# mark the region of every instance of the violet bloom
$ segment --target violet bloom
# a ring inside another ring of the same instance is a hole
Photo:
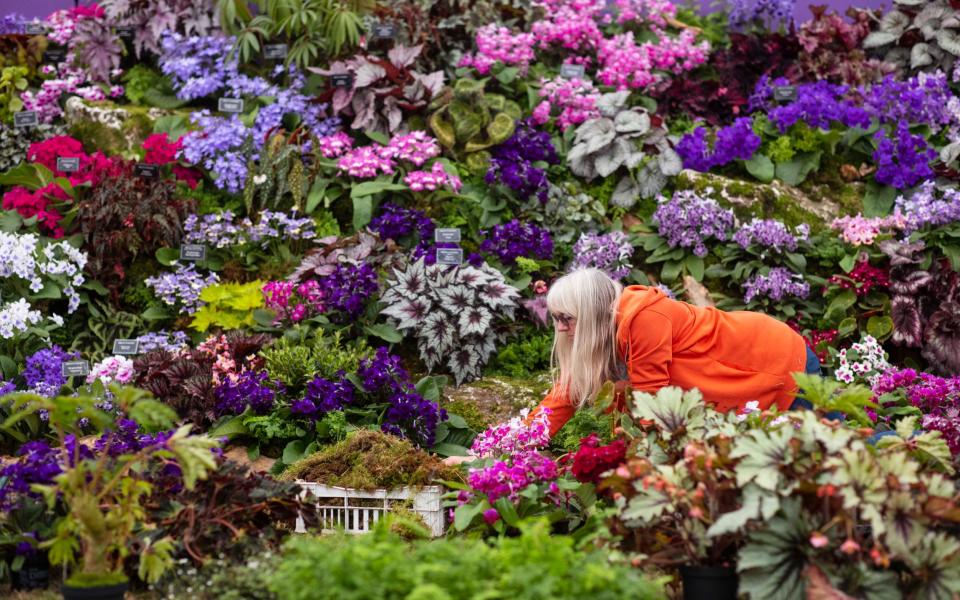
[[[595,267],[602,270],[614,279],[620,280],[627,276],[631,269],[630,260],[633,254],[634,249],[626,235],[620,231],[614,231],[606,234],[586,233],[582,234],[573,248],[573,260],[571,264],[572,269]]]
[[[236,380],[227,380],[216,388],[215,393],[217,400],[216,410],[219,415],[243,413],[248,407],[256,414],[264,414],[273,408],[276,394],[285,392],[285,388],[280,382],[269,379],[269,374],[265,371],[245,371],[238,376]]]
[[[79,353],[68,353],[59,346],[54,345],[49,348],[40,350],[27,357],[22,375],[28,389],[32,390],[41,395],[50,396],[56,395],[61,387],[66,384],[66,379],[62,374],[62,363],[79,358]]]
[[[336,381],[317,376],[308,383],[304,398],[294,401],[291,405],[291,413],[315,419],[325,414],[343,409],[354,402],[355,398],[353,385],[347,380],[343,371],[338,371]]]
[[[0,481],[4,482],[0,487],[0,510],[9,511],[18,507],[23,497],[39,498],[29,487],[34,484],[50,484],[62,471],[59,451],[50,447],[46,441],[28,441],[21,446],[18,452],[19,459],[15,462],[7,464],[0,471]]]
[[[777,253],[792,252],[797,249],[799,240],[806,240],[809,233],[809,227],[804,224],[797,228],[798,237],[793,235],[782,222],[771,219],[763,220],[754,218],[750,223],[740,226],[732,239],[745,250],[752,246],[756,246],[763,250],[772,250]]]
[[[505,142],[495,147],[491,152],[492,156],[489,169],[484,180],[490,184],[500,183],[510,188],[520,200],[525,200],[535,195],[541,203],[546,203],[549,187],[545,170],[535,166],[535,162],[545,162],[549,164],[559,164],[559,159],[548,132],[536,130],[529,122],[521,121],[513,135]]]
[[[787,269],[780,267],[774,267],[766,274],[756,274],[743,284],[744,294],[744,302],[749,303],[753,300],[760,297],[767,297],[775,301],[781,301],[790,296],[805,298],[809,295],[810,287],[808,283],[804,282],[801,275],[793,273]]]
[[[549,260],[552,256],[554,248],[552,239],[548,231],[531,223],[523,223],[516,219],[507,223],[494,226],[490,232],[480,232],[487,237],[480,245],[480,250],[498,257],[503,264],[512,265],[516,263],[517,258],[523,257],[533,259]]]
[[[740,117],[733,124],[717,129],[712,146],[707,142],[707,130],[703,127],[697,127],[693,133],[685,135],[676,146],[676,150],[683,160],[684,167],[707,173],[712,168],[725,165],[735,160],[749,160],[760,147],[762,139],[752,130],[752,120],[747,117]]]
[[[653,220],[657,225],[659,234],[666,239],[671,247],[691,248],[696,256],[704,257],[708,253],[706,242],[712,239],[724,241],[730,238],[734,227],[735,217],[733,212],[723,208],[714,200],[708,196],[702,197],[692,190],[683,190],[675,193],[670,200],[662,199],[653,215]],[[708,195],[713,191],[707,188]]]
[[[882,128],[873,135],[878,144],[872,158],[878,166],[875,176],[877,182],[900,189],[909,188],[924,180],[932,177],[934,173],[929,163],[937,158],[937,152],[930,147],[922,136],[911,134],[908,123],[900,121],[895,130],[888,135]]]

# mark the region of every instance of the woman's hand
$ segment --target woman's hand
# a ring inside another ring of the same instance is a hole
[[[478,458],[474,456],[450,456],[442,461],[444,465],[451,466],[456,466],[461,464],[475,461]]]

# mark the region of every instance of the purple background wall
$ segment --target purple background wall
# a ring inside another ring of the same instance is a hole
[[[10,12],[18,12],[28,17],[44,17],[53,11],[62,8],[68,8],[73,6],[73,0],[0,0],[0,14],[6,14]],[[851,6],[877,8],[890,5],[893,0],[825,0],[809,2],[809,0],[798,0],[795,16],[799,21],[806,20],[809,16],[808,4],[825,4],[842,12]],[[702,6],[709,6],[713,4],[713,0],[698,0]]]

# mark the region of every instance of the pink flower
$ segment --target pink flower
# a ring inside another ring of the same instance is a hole
[[[858,543],[852,539],[847,539],[840,547],[840,551],[846,554],[854,554],[860,551],[860,547]]]
[[[360,178],[371,178],[376,177],[382,173],[391,175],[394,171],[394,162],[388,157],[384,157],[383,146],[365,146],[350,151],[339,159],[338,166],[341,171],[346,171],[349,175]]]
[[[829,540],[826,536],[819,532],[816,531],[811,534],[809,541],[811,545],[815,548],[823,548],[829,544]]]
[[[440,147],[436,140],[428,135],[423,131],[415,131],[409,134],[395,137],[390,141],[389,146],[393,158],[410,162],[420,167],[428,160],[440,155]]]
[[[319,150],[324,157],[329,158],[337,158],[352,148],[353,142],[352,137],[341,131],[333,135],[319,138],[318,143]]]
[[[412,191],[434,191],[444,186],[448,186],[455,191],[459,191],[462,186],[461,180],[456,176],[448,174],[441,163],[437,162],[432,166],[430,171],[412,171],[403,179]]]
[[[489,508],[483,512],[483,519],[488,525],[492,525],[497,522],[500,518],[498,511],[494,508]]]

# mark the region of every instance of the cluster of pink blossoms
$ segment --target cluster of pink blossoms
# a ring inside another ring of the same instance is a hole
[[[540,411],[528,424],[525,419],[526,412],[508,422],[494,426],[478,435],[472,447],[472,452],[482,458],[500,458],[489,466],[479,469],[471,469],[468,475],[468,483],[476,493],[484,494],[491,503],[505,496],[515,503],[519,498],[519,493],[527,487],[534,484],[550,482],[547,491],[556,501],[560,501],[560,491],[555,481],[559,474],[559,468],[555,461],[539,453],[538,449],[549,443],[549,409]],[[469,492],[461,492],[457,500],[462,504],[470,501],[474,495]]]
[[[561,112],[557,118],[557,125],[561,130],[571,125],[577,125],[600,115],[599,110],[595,107],[601,95],[590,81],[577,78],[567,79],[558,77],[550,80],[542,80],[542,86],[539,92],[539,96],[545,99],[534,110],[532,116],[535,123],[541,125],[549,121],[553,109],[558,108]]]
[[[602,83],[622,90],[644,88],[660,80],[660,76],[654,70],[668,71],[677,74],[690,70],[706,61],[710,48],[708,42],[695,43],[696,32],[686,29],[673,39],[657,27],[651,27],[660,40],[657,44],[647,42],[639,45],[635,42],[633,33],[629,32],[615,36],[611,39],[602,41],[599,46],[597,56],[600,66],[597,76]]]
[[[457,193],[461,189],[462,183],[459,177],[447,173],[441,163],[435,162],[430,171],[413,171],[404,177],[404,181],[409,187],[411,191],[419,192],[422,191],[434,191],[444,186],[447,186]]]
[[[342,131],[338,131],[336,134],[319,138],[318,143],[318,148],[322,155],[327,158],[335,158],[339,157],[352,148],[353,144],[353,140],[349,135]]]
[[[875,238],[886,231],[901,230],[905,228],[907,224],[906,217],[897,210],[891,216],[866,218],[860,214],[836,218],[831,224],[832,229],[840,231],[841,238],[846,242],[855,246],[874,244]]]
[[[592,1],[582,3],[563,1],[559,2],[551,2],[552,6],[548,7],[548,18],[533,24],[531,30],[538,46],[543,49],[547,49],[552,45],[557,45],[565,50],[580,51],[592,51],[603,39],[603,35],[594,17],[598,11],[597,2]]]
[[[522,33],[514,34],[508,27],[501,27],[495,24],[489,24],[477,30],[475,38],[477,47],[476,55],[464,55],[457,67],[473,67],[481,74],[488,75],[492,66],[498,61],[509,66],[519,66],[524,73],[534,59],[534,38],[532,34]]]
[[[104,359],[92,367],[85,381],[89,384],[99,380],[105,385],[113,383],[126,384],[133,380],[134,373],[134,364],[132,360],[123,356],[111,356]]]
[[[374,178],[381,174],[393,174],[395,165],[391,158],[383,151],[388,147],[375,145],[361,147],[351,150],[340,158],[338,162],[339,169],[354,177],[363,178]]]
[[[92,84],[84,70],[63,66],[67,64],[63,62],[56,78],[47,80],[42,83],[39,90],[35,92],[28,90],[21,93],[21,98],[24,104],[24,110],[36,111],[40,122],[49,123],[63,114],[59,100],[65,94],[76,95],[88,101],[101,101],[107,99],[107,94],[101,86]],[[123,95],[124,89],[121,85],[111,86],[109,96],[115,98]],[[49,65],[45,65],[46,72],[57,72]]]
[[[410,162],[417,166],[421,166],[428,160],[440,155],[440,147],[436,140],[423,131],[415,131],[409,134],[395,136],[386,148],[393,153],[393,158]]]
[[[224,334],[219,336],[213,335],[197,346],[194,356],[206,356],[214,359],[212,371],[212,381],[214,385],[219,385],[228,381],[237,381],[245,368],[242,364],[238,365],[232,354],[231,345]],[[259,371],[263,366],[264,359],[254,354],[246,357],[237,357],[242,361],[246,361],[250,371]]]
[[[265,284],[262,289],[266,308],[276,313],[275,323],[280,323],[286,320],[296,323],[323,312],[324,308],[324,294],[316,280],[310,280],[300,284],[287,281],[271,281]]]

